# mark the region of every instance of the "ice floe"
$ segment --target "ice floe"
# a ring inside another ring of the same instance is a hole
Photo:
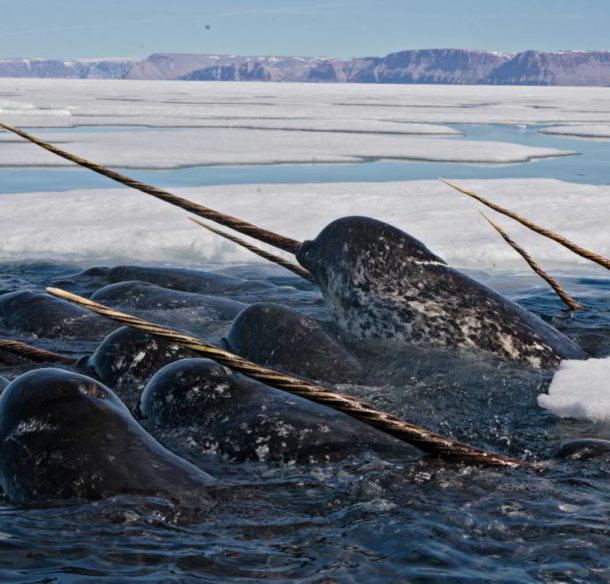
[[[142,132],[82,132],[67,134],[50,134],[38,132],[39,137],[49,140],[74,153],[102,164],[125,168],[169,169],[192,166],[297,163],[343,163],[373,160],[399,160],[496,164],[524,162],[536,159],[567,155],[573,152],[551,148],[533,147],[509,143],[414,137],[393,134],[307,131],[269,131],[236,128],[171,129]],[[69,166],[73,164],[26,142],[15,141],[14,136],[3,133],[0,137],[0,166],[18,167]]]
[[[526,270],[522,259],[500,239],[479,215],[480,205],[438,181],[405,181],[380,183],[264,184],[169,189],[175,193],[202,204],[298,239],[312,238],[333,219],[348,215],[366,215],[390,222],[421,240],[433,251],[458,268]],[[103,261],[148,261],[196,265],[203,262],[223,263],[263,261],[235,245],[215,236],[187,221],[185,212],[141,193],[127,189],[99,189],[49,193],[30,193],[1,196],[0,230],[3,234],[0,246],[0,261],[29,258],[75,259],[91,263]],[[505,179],[499,180],[458,181],[463,185],[603,255],[610,256],[610,238],[606,227],[610,224],[610,186],[577,185],[550,179]],[[488,212],[502,226],[546,268],[575,269],[589,268],[590,264],[556,244],[505,218]]]
[[[599,123],[593,124],[581,124],[556,126],[545,128],[542,132],[547,134],[568,136],[588,138],[606,138],[610,139],[610,124],[606,123],[602,124]]]
[[[533,124],[564,124],[610,122],[610,88],[595,87],[472,86],[348,84],[248,83],[97,80],[28,79],[0,79],[0,99],[10,104],[2,114],[5,122],[28,126],[119,125],[168,126],[205,126],[212,120],[276,120],[284,122],[292,120],[324,120],[338,124],[340,119],[383,122],[387,124],[398,122],[436,124],[466,123]],[[67,110],[71,116],[50,116],[41,112]],[[28,112],[18,107],[28,104]]]
[[[553,378],[547,394],[538,395],[538,404],[560,417],[583,418],[599,422],[605,422],[610,420],[610,358],[603,359],[590,359],[586,361],[562,361],[559,368]]]

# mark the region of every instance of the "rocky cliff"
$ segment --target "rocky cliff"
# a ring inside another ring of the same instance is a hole
[[[256,57],[198,54],[154,54],[144,60],[126,59],[84,60],[25,59],[0,59],[0,77],[102,78],[164,80],[265,81],[382,83],[545,85],[610,86],[610,51],[573,51],[551,52],[527,51],[516,54],[487,51],[452,49],[403,50],[383,57],[350,58],[295,57],[260,56]]]
[[[140,61],[136,59],[105,59],[95,60],[91,59],[73,60],[43,59],[31,59],[21,58],[19,59],[0,59],[0,77],[64,78],[90,78],[94,79],[113,78],[124,78],[132,68]]]
[[[573,86],[610,86],[610,52],[574,51],[550,52],[531,51],[518,53],[512,59],[501,65],[480,79],[479,83],[492,84],[515,85],[550,85]]]
[[[412,50],[393,53],[379,59],[369,67],[352,75],[349,81],[374,83],[475,84],[497,68],[511,60],[512,55],[485,51],[474,51],[451,49],[433,49],[431,50]]]

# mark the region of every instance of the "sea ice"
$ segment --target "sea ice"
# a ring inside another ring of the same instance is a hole
[[[610,88],[595,87],[472,86],[353,84],[243,83],[154,81],[41,79],[4,79],[0,80],[1,117],[5,122],[26,127],[90,125],[130,125],[183,127],[225,123],[276,121],[280,124],[297,120],[317,120],[316,124],[342,124],[341,120],[360,120],[363,125],[377,121],[387,125],[398,122],[436,124],[468,123],[487,124],[564,124],[610,122]],[[69,112],[59,115],[48,115],[53,112]]]
[[[433,251],[455,266],[475,269],[528,270],[523,261],[489,226],[476,211],[482,206],[438,181],[406,181],[402,182],[233,185],[169,189],[183,197],[297,239],[311,239],[332,220],[347,215],[366,215],[390,222],[421,240]],[[28,193],[1,196],[0,231],[3,235],[0,247],[0,261],[47,258],[82,261],[91,264],[106,261],[162,262],[194,265],[205,263],[259,262],[263,260],[187,221],[184,211],[136,191],[120,188],[116,189],[79,190],[57,193]],[[457,182],[603,255],[610,255],[607,227],[610,222],[610,186],[577,185],[550,179],[506,179]],[[581,270],[592,265],[560,246],[491,211],[486,211],[547,269]]]
[[[369,160],[406,160],[471,163],[514,163],[549,157],[567,155],[572,152],[551,148],[532,147],[509,143],[414,137],[393,134],[305,131],[270,131],[234,128],[206,128],[208,129],[152,130],[145,132],[81,132],[70,134],[49,134],[37,131],[38,136],[78,155],[105,165],[126,168],[167,169],[191,166],[287,163],[332,163],[363,162]],[[16,167],[73,166],[71,163],[24,141],[16,141],[13,136],[2,133],[0,137],[0,166]]]
[[[538,404],[561,417],[583,418],[595,421],[610,421],[610,358],[603,359],[591,359],[584,361],[576,361],[570,360],[562,361],[559,368],[553,378],[547,394],[539,394],[538,399]]]
[[[496,163],[522,161],[541,156],[560,155],[565,151],[512,144],[409,135],[421,132],[447,132],[449,123],[571,124],[610,123],[609,88],[529,87],[237,83],[97,80],[0,79],[0,119],[6,123],[36,128],[35,134],[54,140],[65,149],[114,167],[170,168],[189,165],[288,162],[351,162],[381,158]],[[524,269],[522,261],[478,216],[476,203],[435,180],[388,183],[305,184],[293,185],[239,185],[175,190],[188,198],[296,238],[313,238],[326,223],[345,215],[362,214],[389,221],[417,237],[453,265],[470,268]],[[0,260],[31,258],[77,259],[87,262],[122,260],[180,263],[260,261],[249,253],[185,221],[185,213],[149,197],[124,189],[2,195]],[[610,255],[608,235],[610,187],[571,184],[549,179],[465,181],[460,183],[604,255]],[[588,263],[503,217],[498,221],[547,268],[582,268]],[[70,164],[15,136],[0,131],[0,166],[52,166]],[[61,126],[86,125],[81,131],[62,132]]]
[[[556,126],[545,128],[542,132],[547,134],[579,137],[588,138],[610,138],[610,124],[606,123],[592,123],[590,124],[580,124]]]
[[[43,79],[0,79],[0,120],[24,128],[100,127],[114,131],[70,133],[63,136],[44,134],[104,163],[122,167],[169,168],[192,165],[336,162],[356,162],[373,159],[496,164],[525,161],[568,153],[557,149],[534,148],[522,145],[421,137],[451,135],[457,132],[447,124],[470,124],[553,125],[547,133],[606,137],[610,136],[610,88],[458,86],[350,84],[244,83]],[[2,151],[0,166],[45,166],[65,164],[51,155],[29,148],[0,132]],[[142,133],[143,127],[152,129],[145,137]]]

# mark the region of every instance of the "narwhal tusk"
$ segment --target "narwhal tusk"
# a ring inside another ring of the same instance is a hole
[[[511,211],[504,208],[473,192],[453,184],[441,178],[438,179],[454,189],[475,199],[492,209],[513,219],[535,232],[553,240],[562,245],[574,253],[598,264],[610,270],[610,260],[594,252],[584,249],[566,238],[542,227],[530,221]]]
[[[571,309],[575,310],[585,308],[569,296],[561,285],[553,278],[546,273],[528,253],[513,240],[510,237],[500,226],[496,224],[484,214],[481,211],[481,214],[489,223],[513,249],[519,253],[532,269],[537,274],[548,283],[560,299]]]
[[[74,364],[77,360],[76,358],[36,348],[19,341],[0,339],[0,352],[4,351],[38,362],[61,362],[69,364]]]
[[[309,271],[302,267],[278,256],[265,251],[253,245],[242,239],[225,232],[217,229],[193,217],[189,217],[190,220],[202,227],[247,249],[257,255],[289,270],[308,281],[316,284],[316,282],[313,276]]]
[[[287,392],[313,401],[342,412],[414,446],[429,454],[449,461],[472,464],[509,467],[544,468],[544,463],[531,463],[476,448],[431,432],[404,421],[390,414],[375,409],[367,404],[345,395],[331,391],[324,387],[259,366],[243,358],[216,347],[199,338],[168,329],[127,314],[119,312],[74,294],[55,288],[47,288],[48,293],[76,304],[120,323],[146,332],[152,335],[200,353],[240,373]]]
[[[9,125],[0,122],[0,127],[16,134],[50,152],[120,183],[150,195],[200,216],[250,236],[258,240],[293,254],[297,252],[302,242],[276,234],[241,220],[184,199],[166,191],[141,182],[100,165],[72,154]]]

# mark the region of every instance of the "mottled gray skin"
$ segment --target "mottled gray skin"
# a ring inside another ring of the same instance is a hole
[[[601,439],[575,439],[561,444],[551,455],[552,459],[579,461],[585,461],[602,457],[610,460],[610,441]]]
[[[161,287],[195,293],[208,294],[222,294],[233,292],[255,292],[277,288],[268,282],[248,280],[207,271],[179,268],[148,267],[125,265],[110,268],[101,266],[87,269],[72,276],[65,276],[55,280],[53,285],[62,286],[68,288],[81,287],[89,290],[114,283],[130,281],[138,281],[151,283]]]
[[[359,361],[324,331],[318,322],[291,309],[273,303],[257,303],[243,310],[234,320],[227,334],[223,339],[229,350],[258,364],[307,378],[335,383],[346,383],[358,381],[363,376],[363,368]]]
[[[471,349],[485,352],[501,359],[520,361],[534,367],[555,366],[562,358],[581,359],[588,357],[574,342],[520,306],[450,267],[417,240],[396,228],[380,221],[364,217],[346,217],[333,222],[322,231],[314,241],[305,241],[297,255],[298,261],[313,274],[321,288],[328,309],[337,324],[355,337],[387,339],[419,345]]]
[[[258,291],[275,288],[275,286],[267,282],[248,280],[211,272],[178,268],[164,268],[129,266],[117,266],[109,270],[106,275],[108,282],[113,283],[131,280],[138,280],[148,282],[163,287],[189,292],[208,294],[214,294],[231,292]]]
[[[277,286],[268,282],[257,280],[249,280],[213,272],[188,269],[129,266],[118,266],[113,268],[99,267],[92,268],[71,276],[55,279],[54,285],[77,293],[92,292],[108,284],[132,281],[147,282],[163,288],[198,294],[230,297],[248,303],[255,301],[271,301],[289,305],[297,304],[315,315],[324,314],[322,298],[318,292],[299,290],[289,286]]]
[[[100,266],[96,266],[71,275],[63,276],[52,279],[52,285],[63,289],[80,293],[83,291],[89,291],[94,290],[108,283],[107,280],[107,275],[111,268]]]
[[[143,332],[126,327],[121,327],[106,337],[99,345],[93,354],[78,361],[77,366],[78,370],[87,375],[97,378],[105,384],[117,388],[132,385],[143,387],[155,372],[165,365],[179,359],[197,356],[194,352],[181,348],[177,345],[165,342]]]
[[[198,313],[207,314],[211,320],[231,320],[248,305],[242,302],[220,297],[169,289],[145,282],[139,281],[128,281],[108,285],[95,292],[90,298],[105,305],[146,310],[153,309],[169,310],[183,308],[198,308]]]
[[[73,498],[95,500],[123,493],[157,496],[175,499],[186,504],[204,507],[211,505],[207,487],[215,482],[211,476],[164,448],[135,421],[115,394],[103,385],[85,376],[56,369],[41,369],[24,374],[11,383],[0,396],[0,483],[6,496],[14,503],[38,503]]]
[[[343,414],[305,399],[293,396],[237,374],[231,374],[229,370],[208,359],[186,359],[168,365],[155,374],[143,392],[141,399],[141,412],[154,424],[172,428],[188,426],[192,436],[205,450],[221,454],[235,461],[243,460],[310,463],[328,462],[365,450],[372,450],[402,457],[414,457],[421,454],[418,450]]]
[[[4,377],[2,376],[0,376],[0,394],[10,383],[10,381]]]
[[[0,317],[8,327],[33,334],[40,337],[52,338],[61,337],[74,337],[88,339],[101,338],[119,325],[68,302],[54,297],[45,293],[26,290],[0,295]]]

